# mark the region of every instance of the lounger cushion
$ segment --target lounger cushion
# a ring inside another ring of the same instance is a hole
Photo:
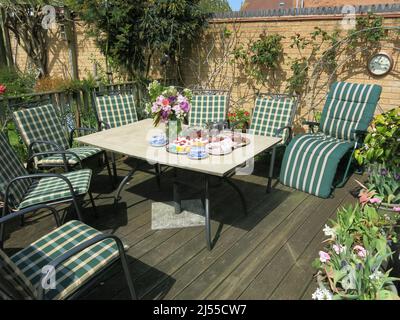
[[[280,129],[291,125],[293,119],[296,102],[293,98],[285,97],[258,96],[255,105],[253,112],[250,128],[250,133],[257,135],[276,137],[282,137],[285,142],[289,134],[287,130],[276,132]]]
[[[102,150],[95,147],[86,146],[82,147],[71,148],[66,150],[74,153],[78,156],[81,161],[83,161],[102,152]],[[63,157],[62,155],[52,155],[45,157],[41,158],[37,163],[37,165],[48,166],[59,166],[64,164]],[[79,163],[78,159],[74,156],[70,154],[66,154],[66,160],[69,165],[73,166]]]
[[[375,110],[381,94],[382,88],[377,85],[370,85],[342,82],[338,82],[332,85],[325,104],[321,118],[320,131],[330,136],[340,139],[353,141],[356,140],[355,130],[366,131],[373,118]]]
[[[15,152],[9,143],[7,138],[4,133],[0,133],[0,199],[4,197],[6,190],[7,186],[11,180],[17,177],[22,176],[28,175],[27,171],[20,160]],[[13,184],[10,190],[10,197],[8,201],[11,207],[16,208],[18,207],[18,205],[23,198],[32,182],[31,178],[17,181]]]
[[[189,113],[189,122],[188,120],[190,126],[202,126],[209,122],[222,121],[226,120],[226,115],[227,109],[228,99],[227,95],[205,95],[194,95],[191,102],[192,107]]]
[[[37,107],[15,111],[13,114],[15,121],[24,143],[28,146],[34,141],[47,141],[55,143],[64,149],[68,148],[68,142],[66,132],[53,105],[45,105]],[[48,145],[40,144],[35,146],[33,152],[38,153],[56,149]]]
[[[25,275],[11,259],[0,249],[0,299],[7,300],[32,300],[36,298],[36,291],[34,287],[30,281]]]
[[[324,198],[330,197],[331,189],[338,165],[340,161],[350,149],[354,147],[354,142],[341,140],[333,137],[329,137],[321,133],[319,134],[309,134],[299,135],[294,138],[289,145],[286,150],[282,164],[280,176],[280,181],[287,186]]]
[[[94,238],[102,233],[79,221],[71,221],[38,240],[11,257],[11,259],[36,289],[41,285],[42,268],[49,264],[55,259],[85,241]],[[113,239],[107,239],[95,244],[72,257],[56,269],[56,285],[55,289],[49,289],[45,291],[47,299],[66,299],[95,275],[113,262],[119,257],[117,245]]]
[[[138,121],[137,111],[135,105],[135,97],[131,94],[119,94],[117,95],[110,95],[100,96],[96,98],[96,109],[99,120],[107,124],[112,128],[118,127],[136,122]]]
[[[34,181],[32,185],[29,188],[22,201],[19,205],[19,209],[20,209],[34,205],[45,203],[57,202],[72,197],[69,187],[65,181],[55,177],[48,178],[44,178]],[[70,172],[63,174],[71,183],[76,195],[85,195],[89,190],[92,172],[89,168],[82,170]]]

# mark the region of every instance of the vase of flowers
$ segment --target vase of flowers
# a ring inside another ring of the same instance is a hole
[[[161,122],[166,124],[166,134],[168,139],[175,139],[182,132],[182,124],[185,120],[191,108],[191,103],[192,93],[189,89],[185,89],[179,92],[177,88],[173,86],[165,87],[161,85],[158,81],[153,81],[148,88],[151,103],[148,104],[147,109],[148,113],[152,116],[154,122],[155,127]]]

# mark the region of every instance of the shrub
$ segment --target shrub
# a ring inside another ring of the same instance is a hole
[[[399,167],[400,165],[400,106],[387,112],[376,116],[372,124],[372,130],[367,135],[364,141],[364,145],[360,149],[356,150],[355,157],[359,164],[362,165],[376,163],[384,164],[390,168]]]
[[[2,68],[0,71],[0,84],[6,86],[6,91],[1,95],[8,96],[16,96],[33,92],[34,82],[35,84],[35,78],[32,74],[19,72],[14,69],[10,68]]]

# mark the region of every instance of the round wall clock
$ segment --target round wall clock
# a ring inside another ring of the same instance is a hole
[[[376,54],[371,57],[368,63],[368,71],[374,76],[384,76],[388,74],[392,69],[394,64],[393,58],[388,54],[383,52],[381,52]]]

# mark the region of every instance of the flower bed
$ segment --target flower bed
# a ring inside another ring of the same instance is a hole
[[[373,206],[358,206],[339,209],[336,221],[332,221],[331,226],[325,225],[324,232],[328,238],[324,249],[319,252],[319,258],[315,260],[314,265],[318,270],[317,274],[318,288],[311,298],[318,300],[347,299],[371,300],[382,299],[399,299],[393,283],[396,279],[390,276],[388,265],[392,256],[391,243],[397,243],[397,238],[394,228],[397,219],[386,214],[381,214]]]

